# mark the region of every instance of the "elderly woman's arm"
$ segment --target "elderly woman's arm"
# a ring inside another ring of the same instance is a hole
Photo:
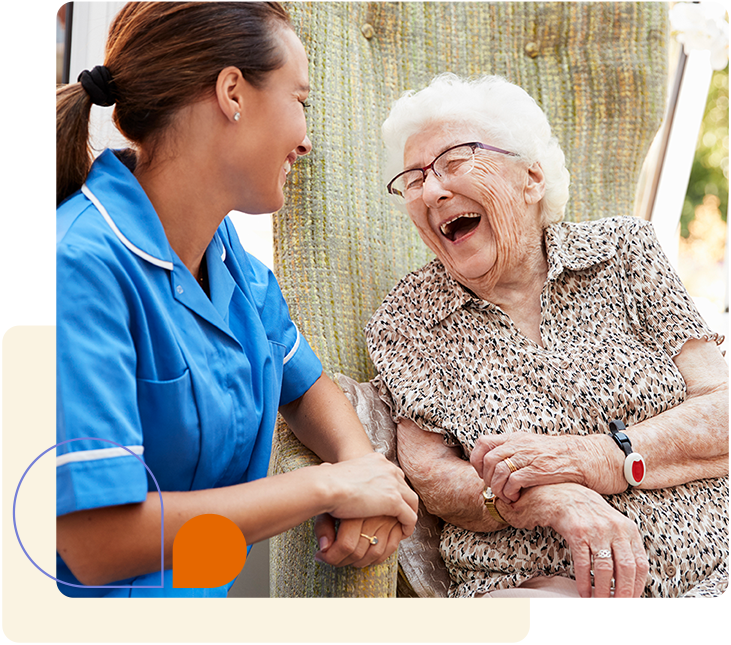
[[[512,527],[530,529],[539,526],[549,526],[565,538],[570,548],[579,592],[583,597],[591,596],[591,554],[603,549],[611,549],[614,560],[597,560],[594,568],[596,597],[609,597],[612,577],[616,580],[615,597],[637,597],[642,593],[649,567],[639,531],[631,521],[608,504],[599,494],[580,485],[567,483],[529,488],[516,503],[506,504],[499,500],[496,504],[499,512]],[[410,420],[402,420],[398,426],[398,455],[401,466],[430,513],[460,527],[477,532],[491,532],[507,528],[488,515],[481,496],[484,484],[470,464],[460,457],[460,450],[444,445],[441,435],[423,430]]]
[[[460,458],[461,449],[445,445],[440,434],[424,431],[412,421],[404,419],[397,426],[397,444],[399,464],[429,512],[455,525],[477,532],[488,532],[505,528],[491,517],[483,503],[479,503],[484,485],[470,463]]]
[[[686,383],[687,397],[682,404],[628,428],[626,432],[632,443],[633,449],[645,458],[647,474],[640,488],[655,489],[678,485],[700,479],[728,475],[728,368],[719,351],[713,343],[702,340],[688,340],[674,360]],[[628,486],[623,474],[624,455],[609,435],[548,437],[524,433],[481,437],[471,455],[471,462],[485,482],[489,482],[495,494],[507,501],[517,501],[522,490],[537,485],[564,482],[580,483],[602,494],[623,492]],[[510,460],[518,470],[511,473],[505,458]]]

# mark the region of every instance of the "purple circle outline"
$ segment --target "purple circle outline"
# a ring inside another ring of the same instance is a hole
[[[65,585],[78,588],[127,589],[155,589],[164,588],[164,507],[160,487],[153,473],[144,461],[127,447],[107,439],[96,437],[83,437],[59,442],[44,451],[34,459],[22,475],[15,492],[13,504],[13,525],[17,539],[24,554],[39,571],[56,582]],[[91,440],[107,442],[122,448],[128,452],[140,462],[147,470],[154,482],[158,492],[161,508],[161,585],[80,585],[66,582],[54,577],[42,569],[29,555],[20,539],[16,521],[16,506],[19,490],[25,477],[34,464],[46,453],[64,444],[84,440]]]

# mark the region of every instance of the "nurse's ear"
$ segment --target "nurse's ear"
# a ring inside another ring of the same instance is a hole
[[[545,177],[541,166],[539,162],[535,162],[527,168],[527,173],[524,194],[525,200],[527,204],[536,204],[542,199],[545,193]]]
[[[249,85],[238,68],[233,66],[230,66],[225,68],[219,73],[215,87],[216,99],[224,117],[233,124],[239,121],[244,107],[244,97]]]

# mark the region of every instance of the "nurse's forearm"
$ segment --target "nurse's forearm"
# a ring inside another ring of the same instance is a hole
[[[408,487],[400,470],[379,454],[372,454],[343,463],[307,467],[288,473],[224,488],[185,492],[163,492],[165,568],[172,567],[172,547],[175,536],[184,523],[201,514],[217,514],[228,518],[240,528],[249,545],[287,530],[318,514],[329,513],[338,518],[356,518],[386,515],[398,518],[410,534],[416,520],[417,497]],[[59,517],[57,521],[57,550],[76,577],[85,585],[99,585],[160,570],[160,506],[158,493],[150,493],[142,503],[80,511]]]
[[[280,412],[300,441],[324,461],[333,463],[361,456],[374,451],[354,409],[338,386],[324,373],[300,399],[280,407]]]

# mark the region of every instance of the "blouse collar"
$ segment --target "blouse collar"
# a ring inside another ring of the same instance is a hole
[[[597,221],[576,223],[563,222],[546,227],[544,238],[548,264],[547,280],[556,281],[564,271],[580,271],[605,261],[615,255],[617,247],[615,218],[608,218]],[[406,277],[405,282],[409,283],[413,305],[409,312],[397,311],[393,313],[403,331],[413,329],[415,325],[429,329],[443,321],[458,309],[471,302],[484,309],[486,303],[450,276],[440,261],[435,259],[420,270]]]

